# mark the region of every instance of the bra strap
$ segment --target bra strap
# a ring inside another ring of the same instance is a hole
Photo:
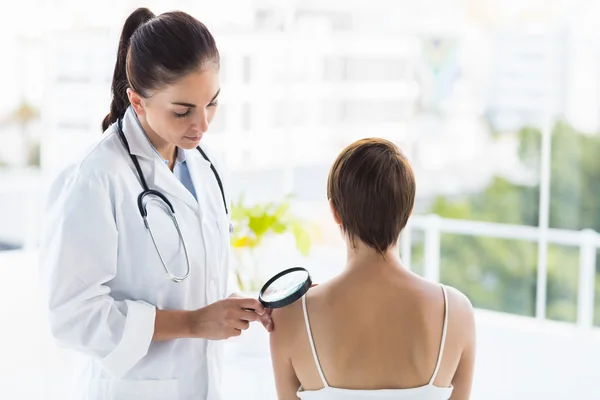
[[[439,351],[437,362],[433,374],[429,383],[429,385],[432,385],[437,376],[441,362],[445,344],[447,334],[448,316],[448,299],[446,289],[444,285],[440,285],[443,293],[444,299],[444,316],[442,336]]]
[[[302,303],[304,315],[305,322],[309,341],[316,366],[324,387],[329,387],[329,386],[324,376],[319,360],[317,355],[315,346],[309,321],[306,303],[306,295],[302,297]]]

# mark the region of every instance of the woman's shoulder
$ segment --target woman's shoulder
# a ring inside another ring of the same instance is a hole
[[[108,131],[88,145],[76,160],[66,167],[63,171],[68,171],[75,172],[82,176],[93,180],[106,177],[108,175],[112,175],[113,170],[122,168],[122,161],[127,158],[118,156],[123,153],[124,149],[117,135]]]
[[[452,286],[441,283],[431,281],[417,275],[411,275],[414,302],[422,307],[427,312],[435,313],[436,316],[438,312],[447,309],[447,319],[450,332],[461,332],[461,336],[466,337],[468,332],[474,330],[475,316],[473,306],[469,298],[460,290]],[[444,292],[446,297],[442,297]]]
[[[473,306],[469,298],[462,292],[456,288],[448,285],[443,285],[447,296],[449,308],[460,317],[468,318],[474,314]]]
[[[457,332],[464,346],[466,346],[474,342],[476,329],[475,324],[475,315],[472,303],[464,293],[453,287],[444,285],[448,301],[448,321],[449,331]]]
[[[118,165],[120,160],[126,161],[129,158],[121,156],[126,155],[125,148],[119,137],[115,132],[108,130],[100,137],[95,140],[84,152],[79,164],[84,169],[92,169],[96,170],[99,165],[106,170]]]
[[[433,301],[436,303],[440,302],[442,290],[443,289],[446,295],[450,311],[461,314],[468,315],[473,313],[473,307],[469,298],[460,290],[452,286],[442,283],[434,282],[424,278],[416,274],[411,273],[412,284],[414,285],[414,293],[423,300],[429,303],[429,302]]]
[[[305,316],[303,306],[303,301],[310,305],[311,301],[322,295],[323,285],[319,285],[311,288],[304,297],[285,307],[272,310],[272,316],[274,329],[271,335],[271,342],[272,346],[291,348],[301,341],[306,341]]]
[[[421,293],[420,297],[428,304],[439,304],[442,298],[442,288],[445,293],[447,303],[449,323],[459,325],[467,325],[469,321],[472,321],[474,317],[474,312],[472,304],[469,298],[460,290],[452,286],[429,281],[420,278],[422,286],[416,291]]]
[[[291,339],[297,331],[300,324],[303,323],[303,318],[302,298],[287,306],[272,310],[272,318],[274,325],[274,329],[271,335],[282,339]]]
[[[57,191],[62,192],[70,190],[79,190],[83,187],[90,185],[107,188],[110,186],[109,182],[114,179],[115,171],[123,167],[119,161],[122,157],[116,157],[117,150],[115,141],[116,137],[113,135],[104,134],[107,135],[100,138],[81,152],[79,157],[64,165],[57,172],[51,180],[51,191]]]

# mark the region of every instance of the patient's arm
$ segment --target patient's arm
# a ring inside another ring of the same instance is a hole
[[[450,302],[454,317],[453,324],[461,327],[461,337],[464,341],[462,354],[456,371],[452,381],[454,389],[450,400],[466,400],[470,399],[474,370],[476,346],[476,332],[473,308],[468,298],[461,293],[456,291],[451,291],[449,294],[451,295]]]
[[[277,395],[279,400],[298,400],[297,393],[300,383],[294,370],[290,356],[289,345],[291,341],[293,333],[291,331],[293,324],[285,319],[289,317],[286,312],[285,308],[281,309],[273,310],[272,317],[275,328],[270,335],[270,344],[272,363],[274,372]]]

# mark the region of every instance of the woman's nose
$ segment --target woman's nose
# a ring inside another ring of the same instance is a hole
[[[201,133],[205,133],[208,129],[209,124],[208,121],[208,116],[206,112],[202,112],[204,113],[199,113],[199,114],[198,118],[194,121],[192,128],[197,131]]]

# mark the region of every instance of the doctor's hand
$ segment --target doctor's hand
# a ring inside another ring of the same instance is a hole
[[[262,306],[264,313],[259,315],[259,320],[268,332],[271,332],[273,329],[273,323],[271,317],[271,312],[272,310],[268,308],[264,308],[264,306]],[[235,293],[230,296],[230,298],[235,298],[239,299],[243,298],[242,296],[236,293]]]
[[[258,300],[251,298],[230,297],[216,302],[198,310],[191,312],[189,320],[189,327],[192,337],[196,337],[214,340],[226,339],[235,336],[239,336],[243,330],[248,329],[250,322],[261,321],[265,318],[266,311],[264,307]]]

